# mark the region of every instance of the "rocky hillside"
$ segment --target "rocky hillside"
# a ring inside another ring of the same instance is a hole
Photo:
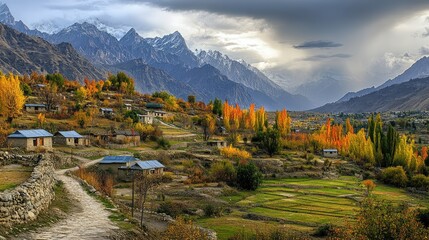
[[[94,79],[102,79],[105,75],[102,71],[96,68],[87,60],[76,52],[72,46],[68,43],[63,43],[54,45],[38,37],[33,37],[15,30],[5,25],[0,24],[0,70],[4,72],[13,72],[19,74],[31,73],[33,71],[49,73],[59,72],[69,79],[82,81],[86,77]]]

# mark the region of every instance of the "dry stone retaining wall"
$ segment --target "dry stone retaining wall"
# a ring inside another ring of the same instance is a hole
[[[0,193],[0,225],[11,226],[15,224],[19,224],[36,219],[37,215],[48,207],[54,197],[54,187],[55,183],[54,168],[50,155],[45,155],[25,156],[0,153],[0,161],[2,165],[17,163],[22,164],[23,161],[27,161],[26,163],[31,164],[31,162],[36,165],[29,179],[25,182],[13,189],[10,189]]]

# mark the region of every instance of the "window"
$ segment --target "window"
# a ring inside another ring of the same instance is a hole
[[[33,146],[37,146],[37,139],[35,139],[37,138],[33,139]]]
[[[77,146],[79,144],[79,140],[80,139],[76,138],[75,137],[74,142]]]

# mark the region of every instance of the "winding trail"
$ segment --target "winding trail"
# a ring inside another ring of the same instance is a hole
[[[70,169],[57,171],[58,179],[64,182],[64,186],[69,192],[72,198],[76,200],[80,206],[80,211],[71,213],[68,217],[48,227],[39,229],[34,232],[29,233],[29,238],[38,240],[51,239],[105,239],[114,234],[114,231],[118,229],[108,218],[111,213],[105,209],[103,205],[85,192],[82,188],[78,181],[63,174],[69,170],[73,170],[74,168]],[[93,165],[101,159],[87,162],[86,166]]]

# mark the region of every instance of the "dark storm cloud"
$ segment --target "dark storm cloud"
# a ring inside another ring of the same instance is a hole
[[[303,49],[320,48],[332,48],[344,46],[342,44],[329,41],[324,41],[318,40],[320,41],[310,41],[302,43],[298,45],[294,45],[293,47],[297,49]]]
[[[429,1],[425,0],[314,0],[205,0],[126,0],[130,2],[143,2],[152,4],[173,11],[205,11],[213,13],[236,16],[242,16],[267,20],[280,30],[293,30],[295,34],[306,35],[310,33],[315,34],[330,34],[335,32],[344,34],[347,31],[352,31],[357,27],[362,27],[373,22],[381,19],[388,22],[422,9],[429,6]]]
[[[302,59],[305,61],[318,61],[326,59],[338,58],[347,59],[345,58],[350,58],[351,56],[350,54],[346,54],[340,53],[341,54],[325,55],[317,55],[309,57]]]

